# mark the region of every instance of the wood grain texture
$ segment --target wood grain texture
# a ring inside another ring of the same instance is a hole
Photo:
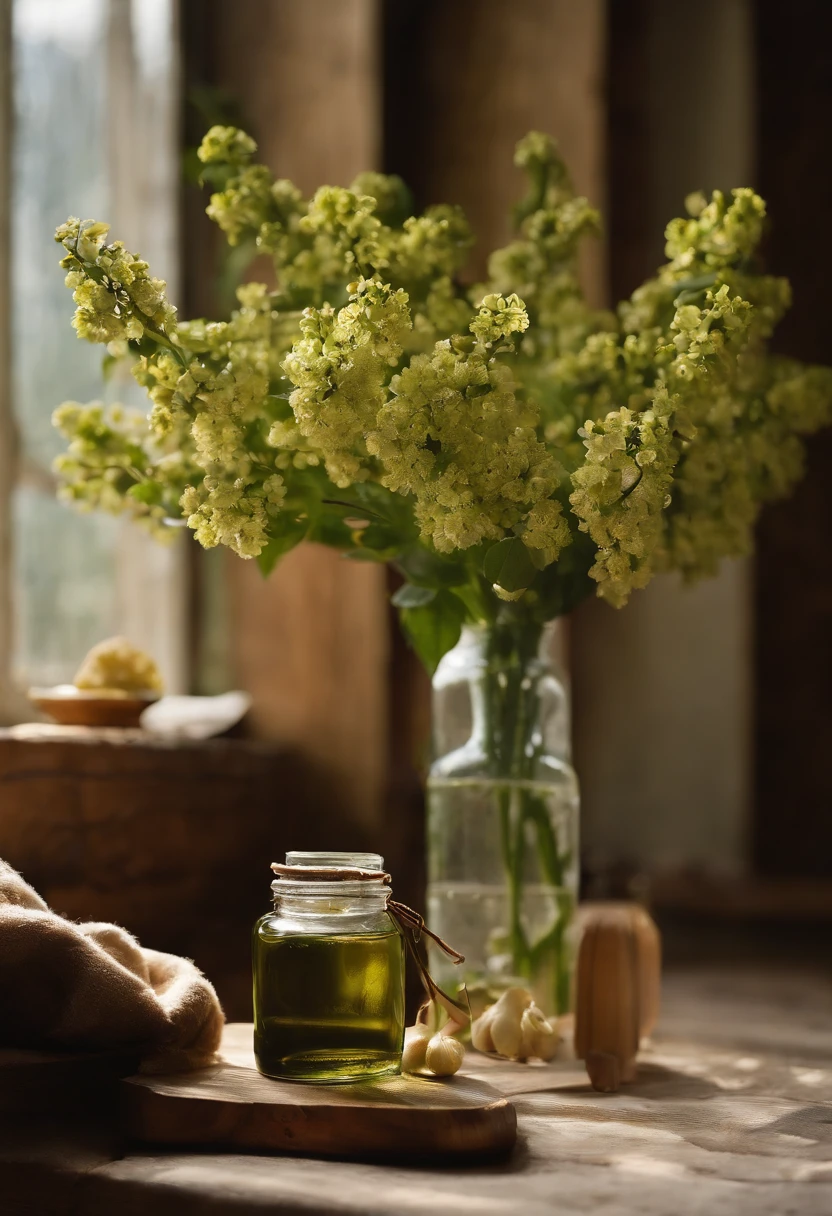
[[[249,718],[257,737],[279,741],[296,749],[330,787],[332,802],[347,819],[369,829],[378,825],[387,769],[387,689],[388,625],[383,568],[348,560],[318,545],[305,545],[289,553],[266,582],[255,565],[229,556],[232,659],[236,681],[255,698]]]
[[[290,750],[263,743],[223,740],[186,744],[169,744],[141,732],[36,725],[0,731],[0,856],[21,872],[56,912],[76,919],[114,921],[137,935],[145,946],[190,956],[216,980],[221,999],[233,1016],[250,1016],[249,934],[253,923],[269,906],[270,862],[288,849],[302,847],[348,848],[364,844],[348,824],[335,817],[314,773]]]
[[[622,1081],[634,1080],[636,1074],[635,1059],[639,1046],[640,1020],[639,998],[640,993],[637,942],[626,904],[588,906],[585,911],[576,969],[575,1051],[585,1062],[594,1087],[617,1090],[619,1076]],[[612,1056],[619,1063],[613,1078],[604,1066]]]
[[[462,1076],[441,1081],[404,1075],[355,1084],[324,1086],[269,1080],[256,1070],[251,1043],[253,1028],[249,1023],[226,1026],[220,1064],[198,1072],[166,1077],[130,1077],[121,1085],[126,1133],[138,1141],[169,1145],[207,1145],[330,1156],[408,1160],[496,1156],[510,1151],[516,1139],[516,1115],[510,1102],[485,1082]]]

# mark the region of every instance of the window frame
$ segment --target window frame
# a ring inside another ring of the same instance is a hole
[[[10,574],[12,553],[11,496],[16,470],[16,442],[11,400],[10,341],[10,208],[12,125],[12,0],[0,0],[0,723],[17,717],[19,695],[11,682],[10,667],[13,623]]]
[[[13,275],[11,255],[14,146],[14,69],[13,0],[0,0],[0,725],[32,717],[24,692],[14,678],[15,630],[13,493],[23,477],[14,400],[11,338]],[[121,526],[112,555],[118,629],[156,656],[165,674],[168,692],[186,692],[189,684],[188,567],[185,537],[177,536],[171,548],[164,548],[126,520]],[[113,174],[111,216],[115,238],[137,216],[142,219],[142,188],[147,193],[148,181],[136,178],[130,155],[119,155],[117,126],[133,113],[138,77],[138,59],[133,21],[140,0],[105,0],[107,31],[108,108],[117,112],[109,124],[108,169]],[[181,81],[178,0],[170,0],[172,45],[164,93],[162,122],[167,139],[167,161],[162,175],[169,248],[175,250],[174,273],[168,272],[170,293],[175,299],[178,289],[180,250],[180,133]],[[154,153],[165,143],[165,135],[154,144]],[[158,197],[158,180],[152,183]]]

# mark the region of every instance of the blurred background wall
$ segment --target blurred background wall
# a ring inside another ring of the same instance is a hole
[[[590,868],[629,860],[651,868],[703,867],[735,875],[749,868],[751,840],[752,728],[753,679],[752,658],[751,563],[744,560],[725,563],[717,578],[684,588],[676,576],[661,576],[631,602],[628,612],[609,612],[599,601],[584,605],[576,615],[572,655],[576,706],[576,752],[586,803],[584,846]],[[612,4],[609,9],[607,99],[610,299],[626,298],[663,258],[663,229],[692,189],[709,191],[755,182],[755,74],[752,5],[744,0],[705,0],[693,24],[679,6],[655,2]]]

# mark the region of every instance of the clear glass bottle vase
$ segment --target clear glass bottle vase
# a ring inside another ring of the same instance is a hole
[[[428,781],[428,925],[466,956],[461,972],[435,951],[431,959],[438,983],[453,987],[463,978],[471,994],[494,998],[500,990],[515,983],[529,988],[547,1015],[561,1014],[570,1008],[573,953],[572,924],[578,885],[578,783],[570,761],[568,695],[552,661],[555,622],[539,628],[511,620],[504,624],[466,628],[457,646],[443,658],[433,680],[433,734],[435,758]]]

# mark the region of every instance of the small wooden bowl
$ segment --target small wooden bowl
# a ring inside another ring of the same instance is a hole
[[[79,690],[73,685],[60,685],[50,688],[32,688],[27,695],[32,704],[59,724],[95,727],[139,728],[141,715],[148,706],[159,698],[154,694],[101,695],[93,691]]]

